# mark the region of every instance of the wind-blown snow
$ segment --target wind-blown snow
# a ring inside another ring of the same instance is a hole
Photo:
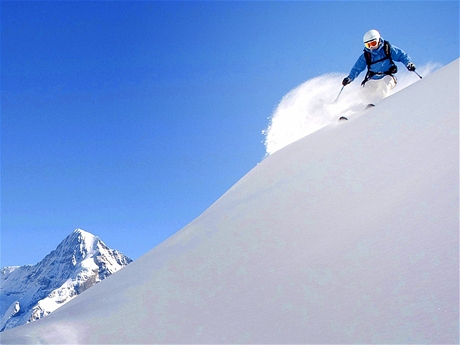
[[[3,332],[1,344],[152,344],[156,343],[349,344],[454,344],[459,342],[459,253],[458,242],[459,220],[459,60],[456,61],[384,100],[376,107],[352,117],[346,122],[327,126],[269,156],[246,175],[200,216],[176,234],[119,272],[93,287],[42,320]]]
[[[346,86],[337,101],[335,102],[342,86],[341,83],[346,74],[342,73],[327,74],[308,80],[292,90],[283,98],[272,115],[267,129],[263,131],[265,138],[266,153],[269,155],[297,140],[337,121],[340,116],[348,116],[364,109],[367,103],[363,97],[360,84],[364,74],[364,71],[354,82]],[[403,89],[420,79],[414,74],[403,70],[397,74],[398,82],[396,88],[391,91],[390,95]],[[426,76],[440,66],[434,63],[430,63],[417,69],[422,76]]]

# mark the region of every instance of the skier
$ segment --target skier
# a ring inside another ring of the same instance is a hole
[[[365,78],[361,84],[364,88],[364,97],[367,102],[372,104],[375,100],[381,99],[387,96],[390,91],[396,86],[396,79],[394,75],[397,73],[397,67],[394,62],[395,61],[403,63],[409,71],[415,71],[416,67],[412,62],[410,57],[404,51],[397,47],[390,45],[389,42],[381,38],[380,33],[376,30],[371,30],[366,32],[363,38],[364,46],[364,52],[357,60],[347,77],[343,79],[342,83],[343,87],[349,84],[363,71],[368,68]]]

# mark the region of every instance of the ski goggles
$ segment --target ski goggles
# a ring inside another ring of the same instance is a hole
[[[365,47],[369,49],[377,47],[379,42],[375,39],[376,40],[369,41],[364,43]]]

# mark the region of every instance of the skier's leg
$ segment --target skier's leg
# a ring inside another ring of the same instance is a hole
[[[364,103],[372,104],[388,96],[390,92],[396,85],[396,77],[388,75],[380,79],[376,80],[370,79],[365,85],[363,89],[363,99]]]
[[[379,86],[380,80],[376,80],[372,79],[368,81],[367,81],[362,90],[362,102],[365,104],[370,104],[374,103],[378,100],[380,99],[379,94]]]
[[[383,98],[387,97],[391,91],[396,85],[396,79],[395,77],[391,75],[386,75],[382,80],[382,92]]]

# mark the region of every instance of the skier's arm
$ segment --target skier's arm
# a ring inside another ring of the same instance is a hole
[[[352,81],[357,78],[359,74],[366,69],[367,65],[364,55],[363,53],[358,59],[352,68],[348,76],[351,80]]]
[[[391,56],[394,61],[397,61],[402,63],[406,66],[408,66],[412,61],[409,55],[401,49],[395,46],[391,46]]]

